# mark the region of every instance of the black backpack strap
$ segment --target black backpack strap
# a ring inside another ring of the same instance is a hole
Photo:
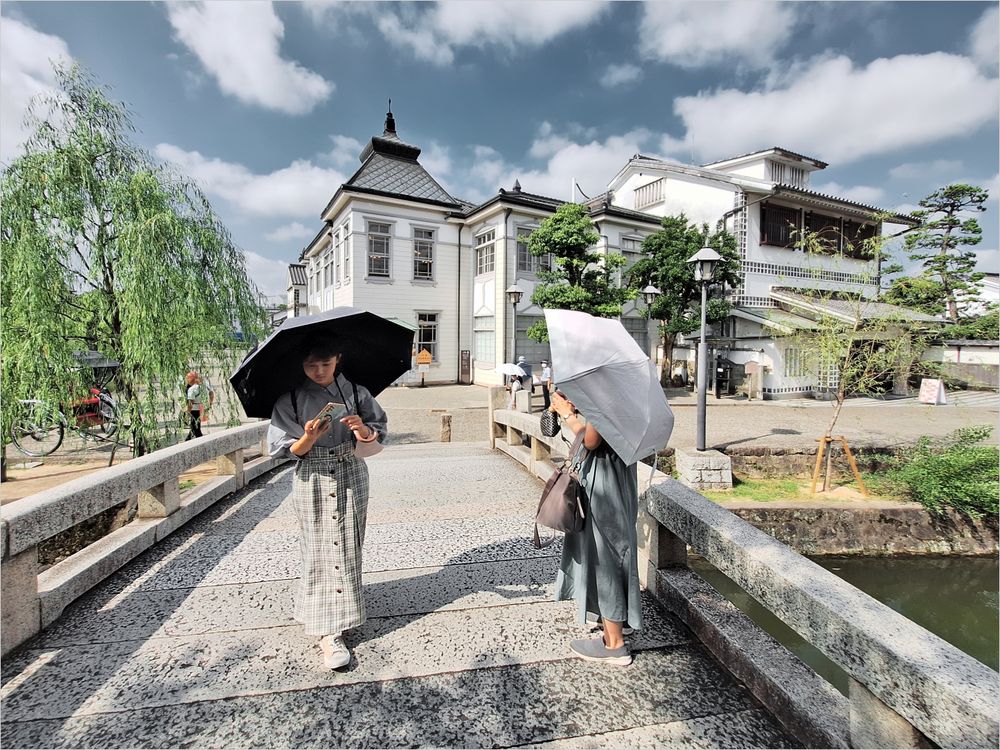
[[[296,423],[299,423],[299,415],[297,401],[297,388],[293,388],[290,394],[294,417]]]

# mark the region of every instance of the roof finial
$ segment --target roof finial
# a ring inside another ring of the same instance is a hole
[[[513,186],[513,192],[519,192],[521,191],[521,187],[519,181],[520,180],[515,179],[515,182]]]
[[[388,111],[386,117],[385,126],[383,136],[396,135],[396,128],[394,118],[391,109],[391,96],[388,100]]]

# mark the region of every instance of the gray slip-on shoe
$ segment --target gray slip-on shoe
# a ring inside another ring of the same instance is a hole
[[[626,666],[632,663],[632,655],[625,645],[615,649],[609,649],[605,644],[603,638],[573,640],[570,644],[570,650],[578,657],[587,660],[619,666]]]

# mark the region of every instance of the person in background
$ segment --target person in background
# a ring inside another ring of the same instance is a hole
[[[552,373],[551,368],[546,360],[542,360],[541,365],[540,382],[542,390],[543,400],[543,406],[545,410],[549,409],[551,404],[550,399],[550,390],[552,378]]]
[[[189,431],[184,441],[204,436],[201,429],[201,423],[206,422],[208,417],[207,413],[214,402],[214,392],[209,385],[203,383],[201,377],[197,371],[189,371],[185,378],[187,386],[186,395],[186,401],[190,422]]]
[[[524,355],[518,355],[516,364],[525,372],[524,380],[522,380],[522,387],[524,387],[526,381],[532,395],[534,392],[534,382],[532,376],[532,365],[527,362]]]
[[[522,377],[517,375],[512,375],[509,387],[510,395],[508,404],[508,408],[512,410],[516,409],[516,393],[523,388]]]
[[[366,622],[366,612],[362,584],[362,547],[364,542],[369,494],[369,473],[365,461],[354,454],[355,442],[384,441],[387,434],[387,415],[365,387],[351,383],[339,370],[343,356],[342,346],[334,339],[317,339],[302,352],[303,382],[276,400],[268,435],[270,456],[295,459],[292,501],[299,522],[302,572],[292,617],[303,625],[306,635],[318,636],[325,666],[332,670],[349,665],[352,656],[344,638],[345,632]],[[315,418],[329,402],[345,405],[347,413],[339,412],[336,418]]]
[[[558,390],[554,390],[550,409],[560,416],[565,426],[577,435],[584,431],[583,447],[588,451],[580,466],[580,480],[588,499],[584,527],[579,533],[566,533],[556,585],[556,600],[573,599],[577,605],[577,616],[581,626],[594,619],[603,626],[603,635],[599,638],[573,640],[570,644],[571,653],[582,659],[623,667],[631,663],[632,657],[623,636],[643,627],[637,557],[637,530],[638,498],[636,465],[626,466],[622,460],[605,442],[593,425],[584,421],[574,405]]]

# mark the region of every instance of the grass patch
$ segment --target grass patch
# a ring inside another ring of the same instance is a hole
[[[745,479],[734,476],[733,481],[734,485],[732,491],[701,491],[704,495],[716,501],[727,500],[745,499],[760,502],[779,500],[795,499],[802,494],[799,481],[794,479]]]
[[[183,480],[179,482],[179,491],[183,492],[184,491],[191,489],[197,486],[198,482],[191,480]]]

